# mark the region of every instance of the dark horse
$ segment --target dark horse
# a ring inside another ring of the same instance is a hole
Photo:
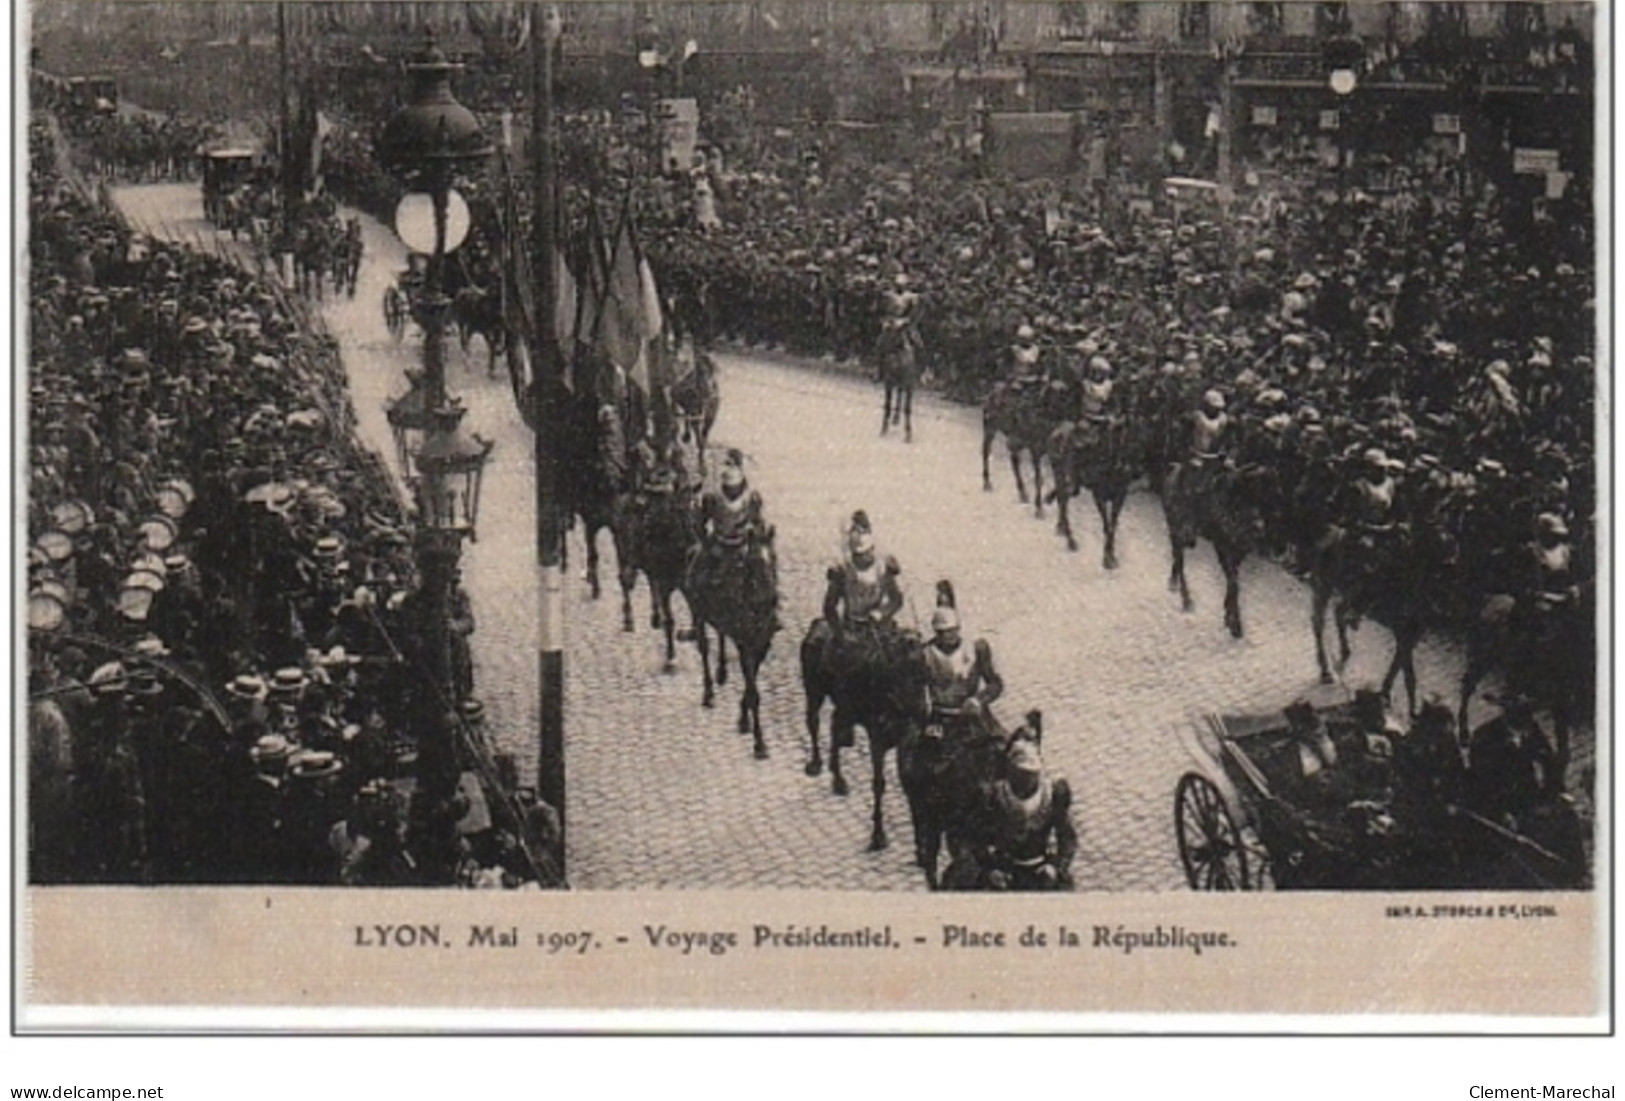
[[[840,750],[854,745],[854,727],[862,725],[869,739],[873,800],[870,851],[879,851],[888,845],[882,811],[887,753],[900,744],[910,727],[922,724],[926,717],[926,670],[919,635],[893,627],[877,626],[863,638],[840,637],[828,621],[822,618],[813,620],[800,647],[801,674],[805,694],[810,756],[805,768],[807,776],[818,776],[824,767],[818,730],[824,701],[833,702],[829,752],[833,792],[841,797],[849,793],[840,765]]]
[[[1338,669],[1346,664],[1352,652],[1347,631],[1368,616],[1390,627],[1396,648],[1382,683],[1383,698],[1390,699],[1395,681],[1403,673],[1410,716],[1417,715],[1417,676],[1413,660],[1430,615],[1437,614],[1433,595],[1455,561],[1455,542],[1437,524],[1425,523],[1413,527],[1396,525],[1390,532],[1366,532],[1334,526],[1315,544],[1310,563],[1312,619],[1321,683],[1330,684],[1334,679],[1324,640],[1327,611],[1331,606],[1339,644]]]
[[[876,343],[875,352],[879,376],[884,389],[884,398],[881,434],[885,435],[890,427],[902,423],[906,441],[912,440],[912,401],[921,373],[918,356],[919,337],[912,327],[905,324],[889,325],[882,330]]]
[[[1199,537],[1212,542],[1226,583],[1224,614],[1226,626],[1232,636],[1239,639],[1244,633],[1239,601],[1239,572],[1242,563],[1263,538],[1263,524],[1259,502],[1267,498],[1262,484],[1269,476],[1268,471],[1256,466],[1237,468],[1224,467],[1203,469],[1181,464],[1169,473],[1161,500],[1169,533],[1172,561],[1169,588],[1179,593],[1184,612],[1195,610],[1183,568],[1185,551],[1194,547]]]
[[[633,630],[631,594],[641,571],[650,588],[650,627],[664,632],[666,671],[676,668],[676,626],[672,608],[672,596],[683,587],[697,541],[698,528],[692,503],[684,490],[675,487],[664,491],[621,495],[614,503],[612,521],[619,561],[623,630]]]
[[[1055,482],[1054,499],[1058,507],[1057,532],[1063,536],[1070,551],[1078,550],[1070,520],[1068,502],[1082,488],[1089,488],[1102,521],[1104,538],[1103,568],[1117,568],[1115,541],[1120,515],[1131,485],[1145,469],[1134,424],[1119,415],[1100,421],[1063,422],[1051,435],[1048,447]]]
[[[701,350],[694,353],[694,369],[670,387],[668,397],[672,413],[681,432],[692,441],[699,459],[701,475],[706,472],[706,449],[710,434],[720,413],[720,390],[716,377],[716,364],[711,357]]]
[[[614,440],[608,437],[599,413],[604,404],[616,400],[610,372],[591,356],[579,356],[576,361],[576,389],[563,395],[557,415],[563,521],[566,529],[580,518],[587,552],[587,578],[593,599],[598,599],[602,592],[599,571],[598,533],[608,529],[615,540],[618,559],[625,557],[619,534],[613,526],[621,479],[617,469],[620,459],[607,453],[616,449]],[[509,346],[508,364],[515,403],[527,427],[535,431],[538,423],[537,390],[528,377],[529,348],[517,339]]]
[[[336,293],[344,293],[352,299],[355,295],[364,251],[361,221],[354,216],[343,221],[344,233],[334,246],[332,257],[332,277]]]
[[[1002,382],[996,383],[983,404],[982,480],[984,491],[992,490],[989,464],[994,438],[1004,435],[1020,502],[1026,503],[1028,499],[1020,462],[1023,452],[1030,457],[1034,479],[1034,503],[1037,516],[1043,516],[1042,466],[1054,428],[1066,419],[1067,389],[1062,383],[1046,384],[1036,381],[1024,385]]]
[[[473,338],[477,335],[486,343],[488,376],[495,377],[498,355],[503,353],[507,347],[508,336],[499,293],[478,285],[467,285],[456,291],[451,308],[452,318],[457,330],[460,347],[466,358],[470,353]]]
[[[695,556],[683,580],[683,590],[694,619],[695,640],[701,656],[704,681],[703,707],[714,707],[715,697],[707,635],[713,627],[717,634],[719,668],[715,683],[726,682],[726,642],[731,639],[737,649],[744,682],[738,718],[738,732],[752,734],[754,757],[764,760],[768,755],[761,727],[758,674],[779,628],[777,579],[771,536],[752,538],[742,549],[725,550],[714,558]]]
[[[1492,669],[1499,669],[1506,688],[1527,697],[1550,714],[1556,732],[1556,769],[1560,777],[1566,774],[1571,757],[1572,728],[1594,720],[1595,678],[1594,593],[1587,587],[1559,604],[1535,595],[1495,594],[1486,599],[1468,638],[1467,666],[1460,690],[1458,720],[1464,735],[1468,728],[1467,708],[1479,685]]]

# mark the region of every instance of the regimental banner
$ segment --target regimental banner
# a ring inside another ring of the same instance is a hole
[[[1453,135],[1461,133],[1461,119],[1459,115],[1441,113],[1433,115],[1432,121],[1432,132],[1437,135]]]
[[[697,100],[692,98],[662,99],[657,108],[662,139],[661,152],[663,169],[685,171],[693,166],[699,135],[699,112]]]

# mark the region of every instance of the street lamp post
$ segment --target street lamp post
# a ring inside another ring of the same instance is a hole
[[[446,396],[443,334],[450,303],[444,292],[445,254],[462,242],[448,240],[448,214],[452,186],[458,170],[476,165],[493,152],[475,116],[451,96],[449,77],[457,68],[439,49],[430,28],[422,50],[407,66],[412,84],[407,104],[386,124],[378,143],[380,160],[414,190],[428,194],[433,216],[432,246],[423,290],[416,303],[418,320],[424,331],[422,374],[409,376],[412,388],[387,411],[403,471],[415,490],[420,527],[417,549],[426,601],[422,627],[435,678],[444,700],[455,704],[462,693],[453,666],[450,620],[462,539],[475,537],[481,480],[492,444],[467,435],[460,429],[465,410]]]
[[[432,29],[426,29],[424,50],[406,66],[412,82],[408,103],[387,123],[377,145],[381,162],[404,180],[412,190],[428,194],[433,214],[433,246],[429,259],[424,288],[417,301],[420,323],[424,328],[424,382],[430,408],[438,408],[445,400],[443,335],[446,315],[450,304],[444,293],[444,262],[448,250],[447,229],[451,189],[457,170],[478,164],[495,151],[481,130],[477,117],[452,97],[449,76],[458,69],[437,46]]]

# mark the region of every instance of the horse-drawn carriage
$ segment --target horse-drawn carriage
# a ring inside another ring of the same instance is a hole
[[[239,196],[252,184],[260,167],[261,155],[252,149],[234,147],[204,151],[201,156],[204,217],[217,228],[234,232],[249,228],[242,220],[248,212]]]
[[[77,116],[108,115],[117,113],[119,97],[116,77],[98,74],[72,77],[66,83],[66,101],[64,105],[69,112]]]
[[[414,315],[416,299],[425,286],[427,257],[418,253],[408,253],[408,267],[399,273],[395,282],[385,288],[382,305],[386,328],[393,338],[399,340],[404,336],[406,324]]]
[[[1474,795],[1475,780],[1462,764],[1449,721],[1429,734],[1413,728],[1391,760],[1373,759],[1350,704],[1315,709],[1310,726],[1321,747],[1318,751],[1282,713],[1241,716],[1207,715],[1179,732],[1197,767],[1180,778],[1174,797],[1174,823],[1181,861],[1192,890],[1318,889],[1335,890],[1470,889],[1577,889],[1589,882],[1579,814],[1565,796],[1546,796],[1510,816],[1495,811]],[[1427,766],[1411,741],[1431,737],[1444,748]]]

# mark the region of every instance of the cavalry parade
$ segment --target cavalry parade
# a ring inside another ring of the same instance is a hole
[[[1451,5],[1229,4],[920,4],[926,31],[860,14],[739,3],[745,42],[811,38],[796,75],[708,65],[705,17],[678,5],[359,4],[318,18],[300,5],[178,5],[165,32],[178,43],[198,19],[225,47],[163,47],[181,93],[72,78],[93,21],[69,0],[36,37],[29,116],[28,642],[29,870],[34,883],[850,887],[922,890],[1579,888],[1591,886],[1598,729],[1597,218],[1591,187],[1590,7],[1509,3],[1496,26],[1471,25]],[[1057,57],[1110,58],[1155,34],[1127,9],[1169,25],[1154,66],[1161,137],[1063,80],[1032,104]],[[1313,81],[1244,67],[1290,37]],[[270,79],[225,95],[221,59],[257,56]],[[589,39],[622,32],[626,72],[582,62]],[[1073,47],[1018,29],[1053,8]],[[1021,143],[1042,117],[1052,146]]]

